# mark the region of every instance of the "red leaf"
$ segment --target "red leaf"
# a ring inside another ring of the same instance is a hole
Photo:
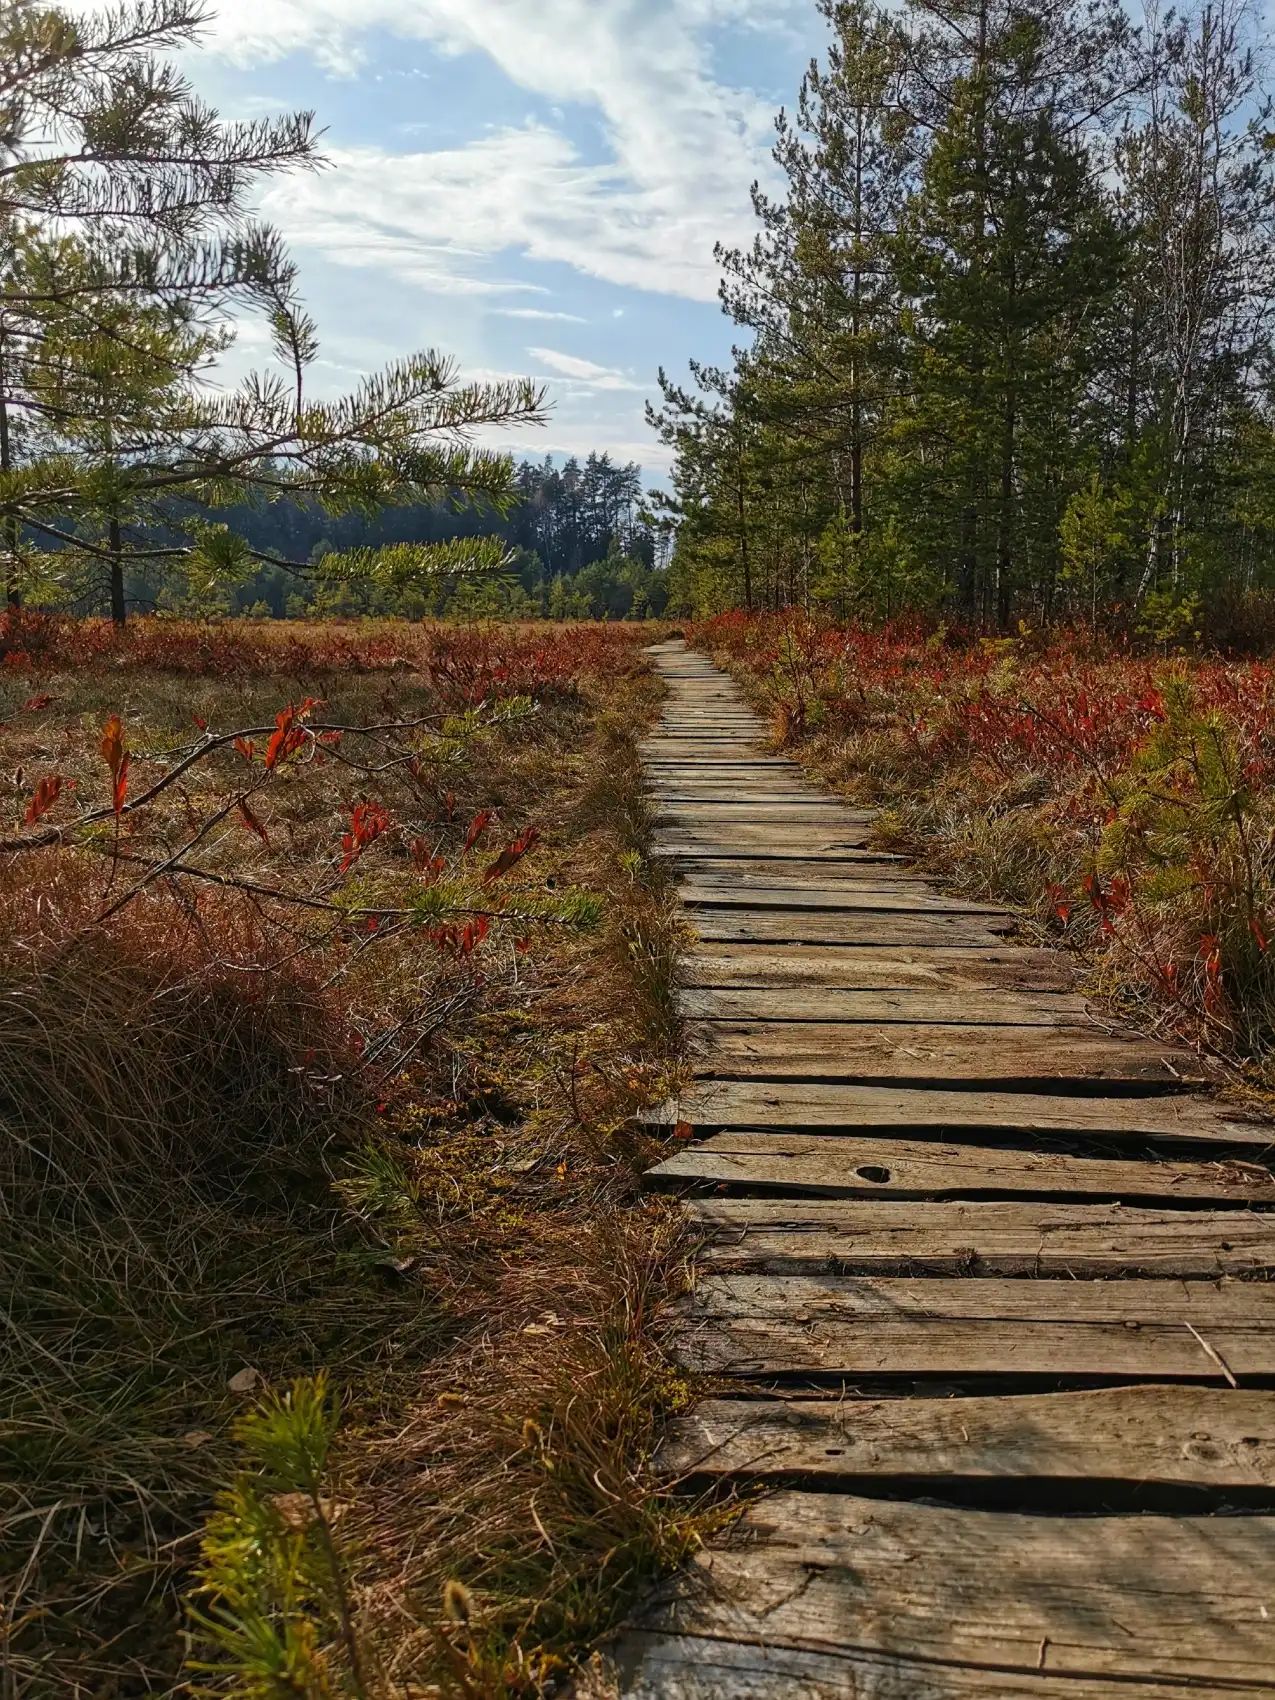
[[[307,697],[298,705],[290,704],[276,716],[276,729],[269,741],[265,757],[265,766],[271,770],[297,752],[306,742],[307,734],[304,729],[303,723],[317,707],[322,705],[320,699]]]
[[[490,883],[506,874],[539,842],[541,835],[539,829],[534,826],[528,826],[521,835],[505,848],[491,865],[487,869],[483,877],[485,883]]]
[[[205,732],[209,729],[207,719],[197,714],[192,716],[193,722],[199,730]]]
[[[1250,929],[1261,953],[1265,955],[1269,948],[1269,940],[1257,917],[1253,915],[1249,922]]]
[[[24,815],[25,824],[34,825],[55,805],[62,790],[63,781],[60,775],[46,775],[39,780]]]
[[[267,831],[263,824],[252,810],[245,798],[241,797],[236,804],[240,816],[245,825],[269,847],[270,843]]]
[[[414,866],[422,873],[432,877],[440,876],[446,870],[446,862],[443,857],[434,855],[432,846],[426,839],[419,837],[412,840],[409,849]]]
[[[118,714],[111,714],[105,723],[99,751],[111,771],[113,806],[116,816],[121,813],[127,796],[128,776],[130,757],[125,747],[122,721]]]
[[[462,957],[469,956],[487,936],[489,928],[488,918],[484,915],[468,922],[461,931],[457,946],[458,954]]]
[[[241,736],[234,739],[234,748],[245,761],[249,763],[253,761],[255,753],[255,743],[251,740]]]
[[[264,759],[267,770],[274,770],[278,764],[294,751],[297,745],[294,740],[298,738],[295,728],[296,713],[294,708],[290,705],[276,716],[276,729],[269,740]]]
[[[99,750],[113,775],[117,772],[124,753],[123,728],[120,715],[112,713],[105,722]]]
[[[22,712],[36,712],[48,707],[56,700],[53,695],[43,693],[31,697],[22,704]]]
[[[355,806],[352,812],[350,830],[343,835],[342,842],[344,858],[341,864],[341,871],[345,872],[369,845],[391,828],[392,822],[387,812],[379,802],[365,801]]]
[[[483,809],[477,813],[470,824],[464,844],[464,853],[470,852],[487,827],[495,817],[495,811],[490,809]]]

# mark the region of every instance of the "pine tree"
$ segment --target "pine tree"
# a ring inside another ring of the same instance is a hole
[[[1121,366],[1127,373],[1125,480],[1133,492],[1141,523],[1137,590],[1143,595],[1158,587],[1171,597],[1190,593],[1233,563],[1236,543],[1225,498],[1232,466],[1253,440],[1251,425],[1269,434],[1269,416],[1262,418],[1275,290],[1275,248],[1269,214],[1275,183],[1249,12],[1234,0],[1208,0],[1197,12],[1161,24],[1154,11],[1149,19],[1140,112],[1122,141],[1118,157],[1131,258]]]
[[[962,607],[1006,627],[1019,581],[1049,581],[1069,474],[1069,434],[1093,366],[1093,310],[1116,286],[1116,241],[1090,152],[1092,127],[1117,87],[1128,24],[1118,9],[1080,11],[1067,0],[1034,0],[1030,6],[975,0],[945,10],[915,0],[918,108],[935,127],[920,182],[904,216],[898,254],[901,281],[912,299],[914,405],[905,427],[917,448],[912,483],[934,553]]]
[[[671,569],[674,598],[691,611],[735,604],[750,610],[755,606],[754,563],[755,501],[760,458],[757,430],[741,387],[722,371],[691,362],[696,391],[673,384],[662,368],[658,375],[664,406],[647,408],[648,422],[674,454],[672,492],[655,494],[655,507],[677,534],[677,550]]]
[[[305,376],[318,351],[317,331],[300,304],[296,273],[276,233],[249,217],[250,197],[265,176],[317,164],[310,113],[231,125],[200,101],[165,53],[191,40],[202,19],[194,0],[129,0],[116,10],[79,18],[23,0],[1,0],[0,58],[7,67],[0,124],[0,502],[10,601],[63,566],[74,577],[87,557],[105,564],[115,617],[123,617],[121,581],[130,568],[159,561],[213,579],[233,578],[262,556],[223,525],[185,522],[189,510],[270,496],[282,489],[313,495],[335,510],[357,513],[438,491],[503,503],[512,469],[504,457],[470,446],[476,428],[540,419],[542,394],[530,383],[460,384],[453,363],[432,351],[400,361],[336,403],[314,403]],[[434,546],[404,543],[381,551],[334,552],[323,564],[329,574],[392,580],[499,565],[504,545],[475,538]],[[255,374],[224,399],[198,386],[200,360],[226,333],[232,311],[257,311],[269,323],[282,373]],[[160,525],[174,541],[157,543]]]
[[[880,434],[898,379],[897,302],[890,248],[914,148],[913,127],[898,98],[904,41],[896,21],[867,0],[818,0],[831,34],[826,67],[812,62],[800,89],[795,120],[780,112],[774,158],[787,177],[787,198],[777,203],[754,184],[752,200],[763,230],[749,251],[718,249],[724,272],[722,302],[736,323],[753,329],[758,341],[750,354],[750,390],[764,419],[793,437],[802,467],[824,458],[829,494],[856,538],[866,531],[865,462]]]
[[[664,380],[665,404],[651,419],[676,456],[664,521],[675,540],[670,586],[685,607],[828,603],[843,613],[892,613],[918,599],[1002,630],[1017,616],[1098,618],[1100,602],[1132,603],[1158,632],[1180,625],[1199,598],[1275,583],[1273,333],[1275,322],[1275,149],[1243,0],[1202,0],[1186,15],[1133,19],[1113,0],[907,0],[902,13],[876,11],[868,0],[820,0],[831,34],[826,61],[807,72],[794,117],[779,115],[776,156],[787,181],[782,200],[754,188],[760,235],[749,250],[721,250],[724,309],[750,336],[727,373],[692,367],[692,390]]]

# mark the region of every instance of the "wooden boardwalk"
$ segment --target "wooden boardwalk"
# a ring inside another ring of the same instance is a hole
[[[671,690],[660,728],[645,746],[663,853],[675,858],[697,943],[683,996],[698,1058],[695,1089],[651,1119],[690,1123],[694,1136],[649,1175],[651,1188],[683,1194],[704,1238],[696,1283],[679,1322],[683,1361],[712,1378],[710,1395],[675,1428],[665,1458],[689,1486],[741,1489],[751,1505],[741,1521],[653,1603],[616,1652],[624,1696],[925,1700],[1165,1700],[1275,1695],[1275,1268],[1271,1130],[1209,1100],[1195,1058],[1129,1035],[1089,1014],[1062,953],[1016,945],[1011,915],[945,895],[899,860],[871,851],[871,815],[825,798],[790,760],[773,755],[736,686],[705,659],[672,642],[653,652]]]

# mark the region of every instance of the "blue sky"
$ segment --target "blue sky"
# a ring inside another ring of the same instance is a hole
[[[805,63],[822,41],[814,0],[213,0],[217,12],[187,67],[198,90],[231,117],[306,106],[316,109],[331,166],[320,175],[282,179],[267,190],[261,209],[289,238],[323,339],[315,386],[334,393],[383,361],[428,345],[454,353],[467,375],[523,373],[547,380],[555,407],[548,428],[509,440],[516,452],[565,454],[594,448],[640,462],[657,480],[663,464],[642,415],[660,363],[681,374],[688,356],[723,358],[733,331],[716,306],[713,240],[746,241],[752,232],[748,183],[773,171],[768,159],[774,110],[793,100]],[[258,352],[247,327],[236,361]]]

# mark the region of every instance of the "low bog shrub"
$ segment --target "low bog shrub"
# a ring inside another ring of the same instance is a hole
[[[795,615],[746,617],[734,613],[695,628],[694,640],[736,670],[774,719],[777,737],[806,751],[832,778],[891,810],[893,836],[980,892],[1010,897],[1089,956],[1109,985],[1224,1053],[1247,1058],[1264,1070],[1275,1039],[1275,680],[1275,668],[1266,660],[1140,654],[1124,640],[1084,630],[989,640],[915,620],[874,627],[840,626]]]

